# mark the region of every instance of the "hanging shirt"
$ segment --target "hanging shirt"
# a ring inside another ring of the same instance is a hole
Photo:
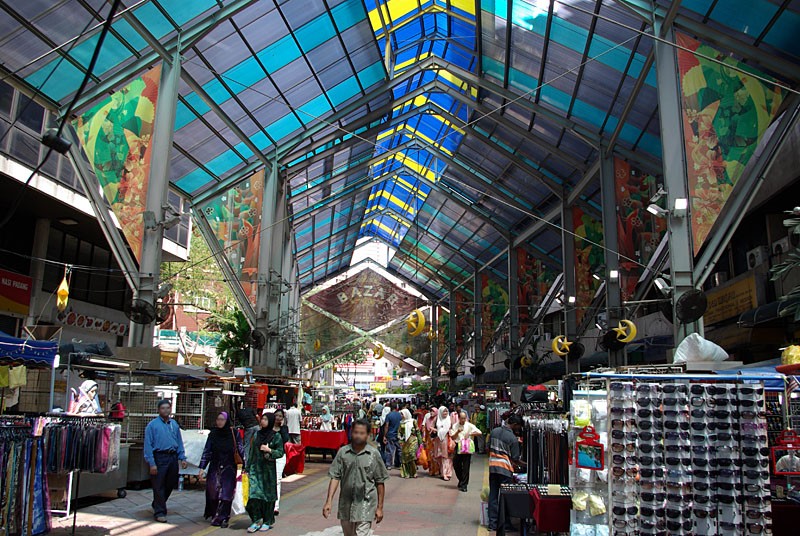
[[[155,465],[154,456],[154,452],[175,452],[180,460],[186,460],[179,424],[171,418],[166,421],[159,416],[152,420],[147,426],[145,430],[144,447],[144,459],[151,467]]]

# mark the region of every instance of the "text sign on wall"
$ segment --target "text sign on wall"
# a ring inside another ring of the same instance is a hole
[[[0,270],[0,310],[23,315],[27,315],[29,312],[32,288],[32,279],[27,276],[4,270]]]

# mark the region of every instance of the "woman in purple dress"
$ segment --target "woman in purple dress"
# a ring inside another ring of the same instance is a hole
[[[237,466],[236,453],[241,460],[243,453],[243,445],[238,433],[234,433],[227,412],[221,412],[217,417],[215,426],[211,431],[206,443],[199,467],[204,473],[208,467],[206,479],[206,501],[204,515],[205,520],[211,519],[212,526],[227,527],[231,513],[231,507],[235,491],[237,475]]]

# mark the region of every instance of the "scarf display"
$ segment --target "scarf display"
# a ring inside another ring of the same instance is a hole
[[[121,428],[120,424],[97,423],[79,420],[73,422],[61,420],[57,418],[42,417],[37,419],[34,428],[40,430],[44,443],[47,471],[53,474],[66,474],[76,470],[94,473],[105,473],[115,470],[119,467]]]
[[[437,431],[437,435],[440,441],[445,441],[449,432],[452,427],[452,421],[449,415],[445,416],[444,413],[448,411],[445,406],[441,406],[438,411],[436,426]]]

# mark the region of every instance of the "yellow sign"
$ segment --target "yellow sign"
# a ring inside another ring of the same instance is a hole
[[[380,382],[373,382],[375,383],[370,383],[370,391],[373,391],[386,390],[386,383]]]
[[[752,275],[745,278],[711,290],[707,292],[708,307],[704,317],[704,324],[709,325],[738,316],[747,311],[758,307],[755,279]]]

